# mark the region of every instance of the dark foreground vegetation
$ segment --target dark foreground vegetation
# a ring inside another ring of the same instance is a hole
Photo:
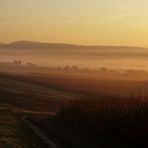
[[[13,112],[7,109],[0,109],[0,148],[42,148],[44,147],[44,143],[39,139],[37,135],[36,135],[26,126],[22,120],[22,117],[26,115],[19,112]]]
[[[28,119],[36,126],[47,135],[47,137],[55,143],[57,143],[65,148],[137,148],[148,148],[148,97],[146,93],[138,93],[129,97],[121,97],[109,96],[108,94],[97,97],[83,97],[74,93],[67,93],[54,88],[57,88],[53,85],[57,82],[57,86],[59,82],[56,77],[53,81],[46,78],[42,79],[37,79],[42,77],[40,76],[22,76],[18,77],[14,75],[9,75],[3,74],[4,76],[0,78],[0,116],[1,120],[0,125],[1,125],[0,134],[0,147],[12,147],[19,146],[24,147],[37,145],[38,137],[27,127],[21,124],[24,118]],[[64,82],[74,87],[73,92],[77,86],[80,88],[85,80],[76,81],[77,85],[73,85],[76,79],[65,81],[68,79],[61,78],[61,85],[62,87]],[[126,87],[129,83],[136,84],[140,87],[144,87],[147,91],[147,82],[126,82]],[[96,84],[98,87],[95,91],[99,90],[102,86],[106,81],[97,81]],[[91,84],[91,90],[93,90],[92,84],[94,81],[92,83],[88,83],[84,91],[85,93],[90,88],[88,84]],[[124,82],[118,86],[120,89]],[[110,86],[116,82],[110,81],[111,82]],[[110,87],[106,90],[103,86],[104,91],[108,91]],[[30,135],[33,134],[31,138],[27,135]],[[44,147],[40,141],[41,147]],[[29,144],[25,144],[27,140]],[[91,95],[84,95],[89,96]]]
[[[130,98],[115,98],[91,99],[93,98],[85,99],[86,98],[76,100],[72,100],[64,106],[62,107],[60,111],[56,116],[51,119],[40,119],[36,120],[45,131],[49,134],[51,134],[58,138],[58,140],[70,147],[92,148],[105,147],[113,148],[117,147],[117,148],[121,147],[126,148],[148,148],[148,98],[143,96],[134,96]]]

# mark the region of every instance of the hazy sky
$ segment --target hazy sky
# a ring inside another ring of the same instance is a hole
[[[148,47],[148,0],[0,0],[0,42],[9,42],[17,40],[29,40],[49,42],[63,42],[68,43],[87,44],[110,45],[117,45],[144,46]]]

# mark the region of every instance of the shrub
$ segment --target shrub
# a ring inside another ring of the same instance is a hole
[[[69,101],[66,105],[62,107],[60,111],[57,115],[56,120],[59,120],[57,121],[64,124],[64,125],[79,129],[79,128],[91,133],[92,134],[99,137],[101,136],[105,138],[110,139],[127,144],[133,147],[148,147],[148,99],[146,96],[142,96],[138,95],[140,96],[134,96],[126,98],[118,97],[116,97],[108,99],[104,97],[103,99],[95,98],[88,98],[76,99]]]

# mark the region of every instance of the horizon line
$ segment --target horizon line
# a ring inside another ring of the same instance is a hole
[[[140,46],[136,46],[132,45],[128,46],[130,45],[106,45],[92,44],[84,44],[74,43],[60,42],[48,42],[44,41],[46,42],[42,41],[28,40],[16,40],[14,41],[4,42],[0,42],[0,44],[9,45],[13,43],[22,42],[30,42],[34,43],[49,44],[61,44],[65,45],[63,44],[68,45],[81,46],[94,47],[98,47],[96,46],[101,47],[121,47],[136,48],[143,48],[148,49],[148,47]]]

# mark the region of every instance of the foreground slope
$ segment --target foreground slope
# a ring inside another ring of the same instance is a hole
[[[0,107],[3,108],[15,109],[18,110],[25,111],[44,112],[53,111],[57,108],[67,99],[69,99],[73,97],[70,93],[65,93],[61,91],[54,90],[47,87],[40,86],[38,85],[20,81],[12,79],[4,78],[0,77]]]
[[[17,80],[8,78],[0,77],[0,148],[14,148],[18,147],[23,148],[31,148],[35,147],[36,148],[40,148],[44,147],[44,143],[39,138],[23,121],[23,120],[27,115],[31,118],[35,116],[48,116],[55,112],[66,100],[73,98],[72,94],[59,91],[52,89],[27,82]]]

